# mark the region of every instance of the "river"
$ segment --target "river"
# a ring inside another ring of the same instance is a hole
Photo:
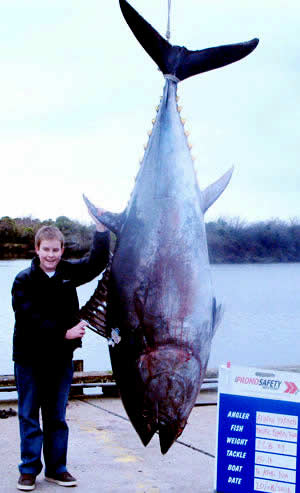
[[[224,316],[213,341],[209,367],[214,368],[223,363],[230,361],[234,364],[257,366],[300,365],[300,296],[297,283],[300,278],[300,263],[296,264],[257,264],[235,265],[212,265],[213,282],[218,303],[222,302],[225,309]],[[27,260],[0,261],[0,374],[13,374],[13,364],[11,360],[11,345],[14,319],[11,304],[10,290],[15,275],[31,263]],[[84,360],[85,371],[98,370],[111,370],[106,340],[88,330],[83,342],[83,348],[76,351],[75,358]],[[78,288],[79,299],[82,304],[90,297],[98,281],[94,281]]]

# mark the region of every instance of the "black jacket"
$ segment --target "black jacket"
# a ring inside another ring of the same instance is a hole
[[[81,346],[81,339],[67,340],[65,336],[66,331],[79,322],[79,305],[76,287],[90,281],[104,269],[108,261],[109,253],[109,233],[99,233],[95,232],[93,246],[89,256],[77,261],[71,261],[61,260],[57,266],[55,274],[51,279],[39,266],[39,257],[34,258],[30,267],[22,271],[16,276],[12,288],[12,303],[15,314],[15,324],[13,340],[13,361],[22,364],[49,364],[51,360],[54,364],[71,360],[75,348]]]

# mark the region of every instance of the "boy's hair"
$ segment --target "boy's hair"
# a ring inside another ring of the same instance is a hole
[[[55,226],[42,226],[37,232],[35,236],[35,247],[39,249],[42,240],[50,240],[57,239],[61,244],[62,249],[64,245],[64,237],[61,231]]]

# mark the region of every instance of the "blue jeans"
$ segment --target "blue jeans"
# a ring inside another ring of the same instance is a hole
[[[27,473],[37,475],[42,471],[41,455],[42,447],[45,464],[45,475],[50,476],[66,471],[68,436],[68,427],[65,418],[69,392],[73,375],[73,365],[71,361],[50,371],[39,367],[27,366],[15,363],[15,375],[18,394],[18,408],[21,444],[21,461],[19,468],[21,474]],[[39,415],[41,411],[43,426],[43,432],[41,429]]]

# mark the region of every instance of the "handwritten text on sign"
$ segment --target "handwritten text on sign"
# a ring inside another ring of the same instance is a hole
[[[300,480],[297,468],[298,448],[298,427],[300,416],[300,403],[231,394],[220,393],[219,405],[218,454],[216,477],[216,492],[229,493],[300,493]]]
[[[257,412],[256,415],[255,465],[254,480],[254,490],[269,492],[295,493],[296,477],[296,466],[298,427],[298,416],[293,416],[274,413]],[[267,452],[267,454],[260,454],[260,452]]]

